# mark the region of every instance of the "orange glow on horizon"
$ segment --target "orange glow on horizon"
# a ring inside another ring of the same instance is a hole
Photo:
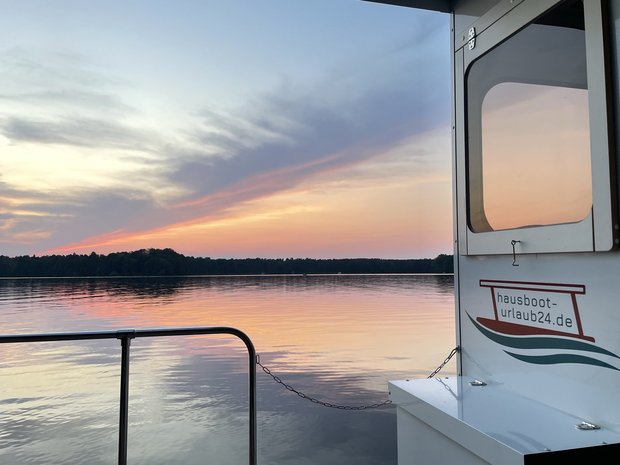
[[[368,257],[391,258],[433,257],[441,253],[451,253],[452,234],[451,191],[449,172],[449,138],[439,131],[397,148],[376,160],[323,173],[292,189],[242,202],[211,217],[205,217],[144,231],[133,232],[120,230],[56,248],[44,253],[105,253],[151,248],[171,248],[185,255],[240,258],[251,257],[302,257],[323,258]],[[443,156],[445,166],[426,166],[416,161],[416,155],[430,147]]]

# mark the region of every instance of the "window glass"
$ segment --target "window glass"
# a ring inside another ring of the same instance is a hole
[[[556,224],[580,221],[588,215],[592,205],[592,195],[588,111],[588,97],[587,90],[516,83],[502,83],[492,88],[485,97],[482,108],[482,160],[483,202],[486,219],[492,230],[551,224]]]
[[[592,185],[585,45],[583,21],[563,22],[563,8],[573,11],[578,5],[583,16],[581,1],[562,4],[484,55],[472,64],[467,76],[468,132],[469,225],[473,231],[478,232],[578,222],[587,217],[592,209]]]

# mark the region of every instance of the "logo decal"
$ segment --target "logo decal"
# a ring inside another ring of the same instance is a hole
[[[494,319],[481,317],[473,318],[467,314],[471,322],[484,336],[497,343],[513,350],[504,350],[508,355],[527,363],[546,365],[551,364],[574,363],[597,366],[619,370],[611,364],[593,357],[597,355],[619,359],[617,355],[596,345],[593,337],[584,334],[577,302],[577,295],[582,295],[586,293],[585,285],[539,283],[485,280],[480,280],[480,286],[490,288],[494,314]],[[557,353],[542,355],[535,355],[518,353],[513,349],[537,349],[552,350]]]

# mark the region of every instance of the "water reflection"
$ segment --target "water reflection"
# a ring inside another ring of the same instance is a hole
[[[228,325],[240,328],[252,337],[263,362],[288,383],[309,395],[336,404],[361,405],[385,400],[387,380],[428,375],[451,349],[454,337],[452,276],[353,276],[285,276],[110,279],[0,280],[0,323],[5,334],[140,327]],[[129,461],[133,464],[247,463],[247,356],[241,343],[230,337],[193,337],[136,340],[132,343],[131,370]],[[1,401],[0,462],[27,464],[116,463],[120,345],[115,341],[89,341],[63,345],[49,343],[0,346],[0,395]],[[259,462],[273,464],[396,464],[396,426],[393,408],[361,412],[327,409],[303,400],[258,372],[259,439]]]

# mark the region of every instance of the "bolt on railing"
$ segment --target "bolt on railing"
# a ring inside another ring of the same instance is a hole
[[[131,339],[145,337],[185,336],[198,335],[228,334],[239,338],[245,345],[248,351],[249,369],[249,465],[257,465],[256,367],[256,353],[253,343],[247,335],[237,328],[225,327],[166,328],[162,329],[154,329],[87,332],[35,334],[5,335],[0,335],[0,343],[50,342],[103,339],[119,339],[121,343],[121,376],[120,383],[118,465],[127,465],[128,410],[129,390],[129,359]]]

